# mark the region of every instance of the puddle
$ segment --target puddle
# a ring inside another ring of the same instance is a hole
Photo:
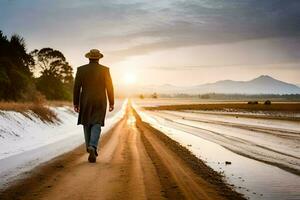
[[[168,136],[184,145],[194,153],[198,157],[203,160],[211,167],[215,170],[224,174],[227,182],[234,185],[235,189],[251,199],[268,199],[272,200],[293,199],[300,199],[300,177],[270,165],[251,159],[241,156],[230,151],[219,145],[190,134],[181,131],[169,129],[169,133]],[[231,163],[226,164],[227,160]]]

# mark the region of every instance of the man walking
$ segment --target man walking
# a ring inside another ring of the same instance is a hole
[[[98,156],[97,149],[101,131],[101,126],[104,126],[104,122],[106,113],[107,105],[107,95],[109,102],[109,112],[113,111],[114,107],[114,95],[113,86],[109,70],[109,68],[99,64],[99,61],[103,56],[98,49],[93,49],[84,56],[89,59],[89,64],[78,67],[75,79],[73,94],[74,111],[79,113],[77,125],[81,124],[83,125],[86,148],[89,154],[88,161],[93,163],[96,162],[96,157]]]

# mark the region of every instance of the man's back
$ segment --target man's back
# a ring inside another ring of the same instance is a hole
[[[95,99],[96,100],[104,96],[105,90],[106,88],[105,79],[108,69],[108,68],[97,63],[91,63],[86,65],[85,65],[78,68],[79,73],[80,73],[82,84],[82,93],[88,97],[90,101],[91,100]]]
[[[79,67],[77,71],[75,80],[74,89],[74,105],[80,105],[78,124],[88,124],[99,123],[103,126],[106,112],[107,102],[107,98],[106,93],[107,93],[109,100],[110,105],[114,105],[113,88],[110,73],[108,68],[96,62],[90,62],[89,64]]]

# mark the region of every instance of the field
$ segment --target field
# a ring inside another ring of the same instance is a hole
[[[250,105],[245,102],[200,102],[193,99],[135,99],[135,106],[142,119],[174,140],[189,148],[200,159],[205,160],[207,164],[215,170],[225,175],[225,178],[230,184],[235,185],[237,191],[252,199],[298,199],[300,195],[297,189],[300,187],[300,160],[299,156],[300,128],[299,119],[300,115],[300,103],[290,103],[286,102],[274,103],[270,105],[265,105],[261,102],[258,104]]]
[[[133,109],[130,104],[124,104],[126,111],[123,118],[107,133],[102,137],[101,142],[99,156],[97,163],[88,163],[85,148],[83,145],[55,159],[37,167],[33,170],[27,173],[27,177],[16,182],[1,193],[0,194],[0,199],[18,199],[21,193],[23,199],[79,199],[118,199],[219,199],[245,199],[222,180],[222,175],[214,171],[190,152],[189,150],[142,121],[138,115]]]
[[[59,196],[63,199],[83,199],[86,195],[93,194],[99,199],[162,199],[166,198],[173,199],[179,198],[194,199],[242,199],[241,193],[245,198],[274,200],[289,199],[299,199],[300,176],[300,140],[299,103],[274,103],[270,105],[249,105],[245,102],[206,102],[193,99],[132,99],[128,105],[126,101],[116,101],[116,109],[113,113],[108,112],[108,119],[106,125],[102,130],[103,136],[100,147],[98,163],[94,164],[88,163],[84,145],[72,151],[68,151],[83,143],[82,128],[76,125],[76,114],[65,106],[65,102],[51,102],[42,106],[54,111],[61,120],[61,124],[45,123],[35,118],[32,112],[25,117],[27,112],[31,110],[34,105],[2,103],[3,110],[0,116],[2,120],[1,129],[5,131],[2,138],[2,156],[0,174],[3,186],[11,186],[2,191],[3,199],[13,199],[21,193],[25,199],[55,199]],[[60,154],[62,149],[70,152],[45,163],[51,154],[52,158]],[[17,174],[17,178],[21,177],[22,171],[27,173],[26,177],[16,181],[10,180]],[[13,147],[9,153],[10,144],[18,145],[18,153]],[[91,178],[94,184],[89,186]],[[80,187],[85,184],[89,187]]]
[[[171,105],[164,105],[147,107],[146,105],[145,109],[150,110],[197,110],[218,111],[267,111],[288,112],[299,112],[300,114],[300,103],[287,103],[283,102],[277,103],[273,103],[270,105],[264,105],[262,102],[258,104],[249,104],[246,102],[234,102],[222,103],[224,102],[217,103],[212,102],[212,103],[191,104]]]

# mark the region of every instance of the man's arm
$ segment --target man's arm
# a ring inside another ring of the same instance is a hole
[[[112,81],[109,69],[108,69],[106,74],[105,81],[106,87],[109,103],[109,111],[112,111],[114,108],[114,90]]]
[[[74,110],[75,112],[79,112],[79,107],[80,95],[82,83],[81,84],[81,79],[77,68],[76,76],[75,77],[75,81],[73,91],[73,100]]]

